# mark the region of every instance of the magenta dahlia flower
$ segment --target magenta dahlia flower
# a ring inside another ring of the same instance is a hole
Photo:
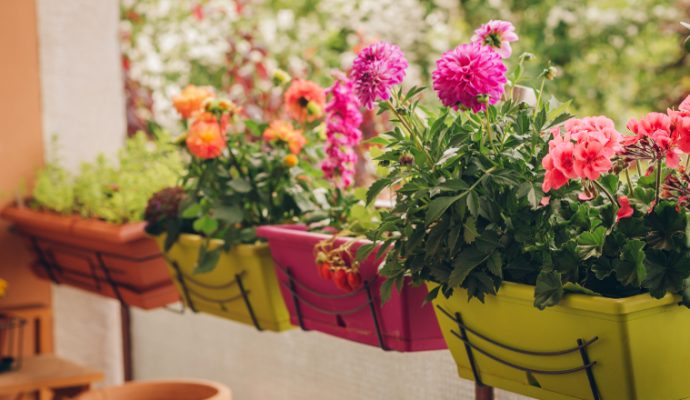
[[[501,57],[495,52],[477,43],[470,43],[461,45],[452,50],[448,51],[436,62],[437,68],[432,74],[433,86],[443,104],[456,110],[460,105],[475,112],[486,110],[487,98],[489,104],[494,104],[499,101],[504,92],[504,86],[507,82],[506,73],[506,68]]]
[[[475,30],[472,40],[473,43],[477,43],[490,48],[497,52],[501,57],[506,58],[510,57],[512,51],[510,43],[518,40],[519,38],[515,31],[513,24],[507,21],[497,20],[491,20]]]
[[[350,76],[354,83],[354,90],[361,103],[369,109],[373,108],[375,101],[379,100],[389,100],[391,87],[401,83],[405,76],[408,63],[399,47],[386,42],[377,42],[363,49],[354,60]]]

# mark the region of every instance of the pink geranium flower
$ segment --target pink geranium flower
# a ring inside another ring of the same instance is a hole
[[[666,114],[653,112],[648,114],[640,120],[632,119],[628,122],[627,127],[635,136],[630,136],[624,137],[623,142],[625,149],[623,155],[633,159],[661,160],[665,158],[668,166],[674,168],[679,165],[680,157],[678,146],[679,142],[678,135],[672,135],[672,129],[671,118]]]
[[[593,117],[587,117],[580,119],[570,119],[565,124],[566,130],[571,134],[572,138],[578,141],[585,138],[597,140],[604,146],[605,153],[610,157],[622,150],[621,142],[622,136],[616,129],[613,121],[605,116],[597,116]]]
[[[620,207],[617,212],[616,220],[617,222],[622,219],[631,217],[634,213],[634,209],[630,205],[629,198],[623,195],[618,197],[618,202]]]
[[[581,178],[586,178],[592,180],[596,180],[604,173],[610,170],[612,166],[611,157],[604,144],[591,135],[580,139],[575,146],[573,153],[574,167],[577,176]]]
[[[365,48],[358,53],[353,63],[350,76],[354,84],[354,91],[361,103],[370,110],[374,104],[377,100],[389,100],[392,86],[402,83],[405,76],[408,63],[399,47],[386,42],[377,42]]]
[[[559,128],[555,128],[551,131],[554,137],[549,143],[549,152],[542,161],[542,165],[546,171],[542,189],[545,193],[553,189],[557,189],[565,185],[569,179],[575,177],[573,155],[574,147],[572,142],[568,133],[562,136]]]
[[[507,21],[497,20],[491,20],[475,30],[472,40],[473,43],[478,43],[491,49],[497,53],[503,58],[507,58],[511,56],[512,51],[510,43],[518,40],[519,38],[515,31],[513,24]]]
[[[500,56],[488,48],[476,43],[461,45],[454,49],[447,52],[436,62],[437,68],[432,74],[434,88],[443,104],[457,110],[459,106],[478,112],[486,109],[487,102],[482,100],[485,96],[490,104],[495,104],[500,100],[504,92],[504,86],[507,82],[506,73],[506,68]]]
[[[675,110],[669,109],[667,112],[670,118],[673,131],[672,137],[674,141],[683,152],[690,153],[690,95],[679,105],[679,110]]]

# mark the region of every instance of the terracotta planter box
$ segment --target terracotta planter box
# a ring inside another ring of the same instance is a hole
[[[144,230],[144,223],[135,223],[116,225],[97,220],[89,220],[74,216],[65,216],[11,205],[2,211],[1,216],[12,223],[15,231],[26,239],[29,248],[36,258],[32,268],[41,277],[59,284],[65,284],[119,300],[124,304],[149,309],[160,307],[180,300],[176,289],[167,272],[165,261],[154,240],[148,237]]]
[[[431,305],[423,302],[427,292],[425,287],[404,286],[400,292],[394,289],[391,299],[382,306],[379,291],[384,279],[377,274],[378,264],[373,255],[361,264],[360,271],[364,285],[353,292],[346,292],[337,288],[333,283],[320,277],[315,263],[314,245],[331,236],[307,232],[301,226],[268,226],[258,228],[257,234],[268,240],[282,294],[289,311],[292,323],[306,330],[314,330],[345,339],[391,350],[404,352],[443,349],[447,348],[442,336]],[[352,248],[353,255],[361,245],[368,241],[358,241]],[[336,241],[336,246],[344,243],[348,238],[342,238]]]
[[[688,334],[690,330],[690,310],[679,305],[679,297],[669,295],[657,300],[646,294],[617,299],[577,294],[567,294],[559,305],[540,311],[533,306],[534,287],[505,282],[496,296],[487,296],[483,304],[475,299],[468,302],[466,290],[457,289],[449,299],[439,295],[434,301],[438,318],[461,377],[538,399],[551,400],[600,399],[661,400],[690,398],[690,382],[684,367],[690,357]]]

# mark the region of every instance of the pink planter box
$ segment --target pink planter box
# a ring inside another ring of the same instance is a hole
[[[436,319],[431,303],[423,304],[427,291],[424,286],[414,287],[406,284],[400,292],[394,289],[391,297],[382,307],[379,294],[380,287],[384,280],[377,272],[379,262],[374,261],[374,254],[361,264],[360,271],[364,285],[356,291],[349,293],[337,288],[333,283],[320,277],[314,259],[314,246],[322,240],[327,239],[328,235],[306,232],[304,227],[292,225],[266,226],[258,228],[257,234],[261,237],[268,239],[282,293],[293,323],[305,330],[316,330],[327,334],[389,350],[405,352],[443,349],[447,348]],[[361,245],[369,242],[362,240],[352,246],[353,255]],[[336,246],[346,242],[346,238],[336,240]]]

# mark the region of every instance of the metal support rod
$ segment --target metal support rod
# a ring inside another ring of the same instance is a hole
[[[592,369],[593,365],[590,361],[589,356],[587,352],[586,346],[583,346],[584,341],[581,339],[577,339],[577,342],[580,347],[580,354],[583,362],[587,367],[585,371],[593,396],[593,400],[600,400],[600,394],[598,388]]]
[[[481,379],[475,360],[472,348],[469,344],[469,339],[466,332],[460,313],[455,312],[455,319],[457,323],[460,334],[465,346],[465,348],[472,371],[473,377],[478,387],[479,386],[484,386]]]
[[[238,286],[240,291],[246,307],[250,315],[250,317],[255,327],[259,331],[263,330],[259,323],[252,306],[249,297],[249,293],[245,289],[242,280],[241,274],[235,274],[235,280]]]
[[[122,350],[123,352],[123,363],[124,381],[130,381],[133,379],[133,367],[132,346],[131,319],[130,308],[125,303],[121,303],[120,307],[121,317]]]
[[[38,242],[36,237],[31,236],[30,238],[33,248],[37,255],[39,260],[39,264],[45,269],[53,283],[60,284],[50,262],[47,260],[45,255]]]
[[[96,256],[100,267],[106,279],[106,280],[113,290],[115,294],[117,299],[121,304],[126,304],[123,297],[116,282],[112,278],[111,274],[106,265],[101,254],[96,251]]]
[[[493,387],[487,386],[477,383],[475,383],[475,400],[494,400],[494,392]]]
[[[297,316],[299,325],[302,330],[306,331],[309,330],[305,328],[305,326],[297,294],[295,284],[294,277],[289,267],[286,267],[286,272],[288,276],[289,281],[289,285],[292,296],[293,302]]]
[[[376,315],[373,297],[370,288],[368,281],[363,282],[367,295],[370,311],[374,324],[377,338],[379,345],[382,350],[386,351],[388,350],[385,345],[384,340],[379,323]]]
[[[177,279],[182,289],[183,295],[183,302],[187,304],[191,310],[195,313],[197,312],[196,308],[190,296],[189,290],[186,283],[185,279],[177,262],[173,260],[171,264],[175,270]]]

